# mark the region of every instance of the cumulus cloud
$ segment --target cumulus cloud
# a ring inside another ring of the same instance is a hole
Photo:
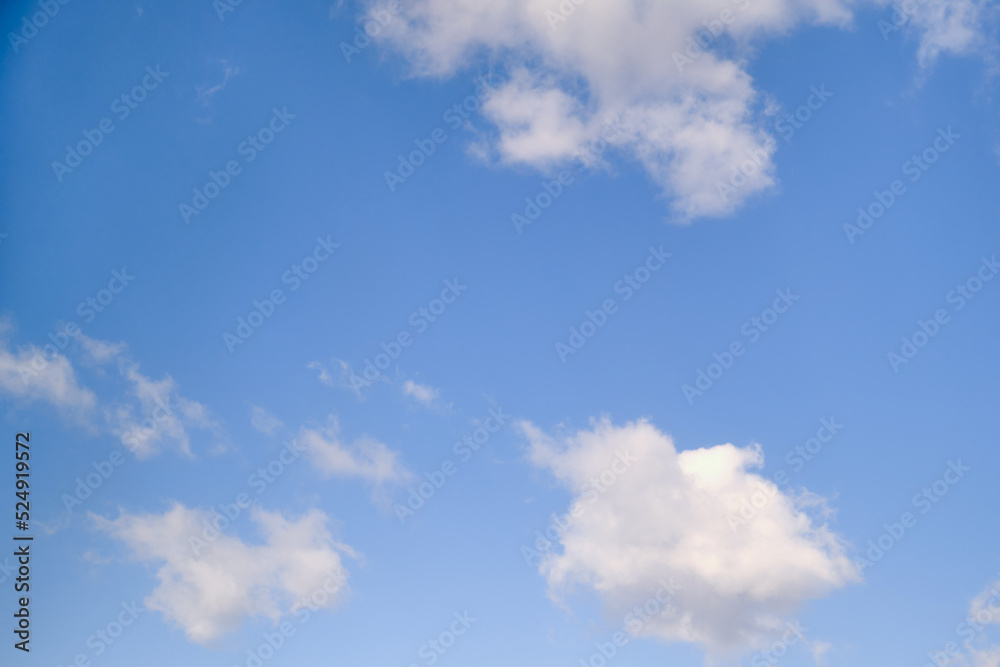
[[[680,588],[673,608],[644,625],[638,633],[665,640],[699,643],[714,655],[757,646],[777,632],[799,605],[859,579],[839,537],[809,513],[809,503],[779,491],[745,525],[733,526],[729,517],[766,481],[753,471],[764,463],[760,447],[741,448],[728,444],[678,452],[671,439],[646,420],[616,426],[606,418],[593,421],[589,429],[553,438],[528,422],[520,425],[528,440],[531,463],[550,472],[574,493],[568,523],[558,538],[563,552],[548,551],[538,565],[547,580],[552,598],[559,600],[574,587],[583,586],[597,593],[609,612],[618,615],[648,597],[661,580],[675,580]],[[639,460],[610,483],[615,459]]]
[[[484,102],[483,113],[496,129],[494,147],[501,162],[542,167],[595,153],[593,144],[610,146],[639,161],[683,218],[728,214],[747,197],[774,184],[768,137],[753,125],[760,101],[743,66],[720,55],[722,46],[745,46],[751,37],[784,31],[799,22],[844,24],[851,14],[838,0],[757,0],[715,1],[687,0],[562,3],[573,12],[560,11],[560,3],[537,0],[503,0],[487,3],[470,0],[415,0],[402,21],[395,21],[386,28],[384,42],[408,57],[418,75],[451,76],[476,53],[490,53],[510,75]],[[733,170],[754,157],[758,161],[746,183],[734,192],[720,193],[720,183],[728,183]],[[689,49],[689,40],[708,21],[719,22],[719,35],[708,33],[705,48]],[[732,13],[728,25],[718,20],[725,9]]]
[[[66,357],[53,349],[46,351],[31,344],[16,351],[11,351],[6,340],[0,338],[0,392],[15,399],[46,402],[58,408],[81,415],[93,409],[97,401],[93,392],[80,384],[72,365]]]
[[[335,604],[346,592],[347,573],[340,554],[354,555],[349,547],[334,542],[326,527],[327,516],[319,510],[312,510],[297,520],[287,519],[279,513],[254,508],[251,517],[263,539],[261,544],[247,544],[236,536],[221,534],[207,548],[191,549],[191,538],[202,536],[216,515],[176,504],[163,514],[122,514],[114,520],[91,514],[98,528],[127,544],[138,561],[159,564],[157,572],[158,585],[145,600],[146,608],[160,612],[170,622],[182,629],[189,640],[202,644],[208,643],[225,633],[239,628],[245,618],[266,617],[276,622],[307,600],[314,606],[327,607]],[[327,595],[313,595],[324,588]]]
[[[761,129],[764,104],[745,68],[757,43],[803,25],[850,25],[857,2],[842,0],[627,0],[612,2],[592,0],[414,0],[377,36],[384,46],[403,55],[417,76],[451,77],[482,55],[505,76],[485,99],[481,111],[494,133],[488,143],[499,162],[545,168],[574,159],[594,167],[595,158],[611,148],[638,161],[670,200],[681,220],[728,214],[753,195],[775,184],[771,138]],[[978,0],[920,0],[923,4],[911,23],[921,34],[920,60],[929,61],[941,53],[964,53],[973,45]],[[738,169],[738,187],[726,191]]]
[[[362,436],[349,445],[341,442],[339,420],[331,414],[326,426],[317,428],[301,427],[298,438],[307,451],[309,456],[320,472],[330,476],[345,477],[359,477],[378,486],[387,483],[400,483],[410,479],[412,475],[402,464],[398,453],[389,449],[385,444],[367,436]]]

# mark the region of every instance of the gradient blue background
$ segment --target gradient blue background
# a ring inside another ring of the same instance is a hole
[[[3,642],[3,664],[62,665],[87,652],[86,637],[113,619],[121,602],[146,597],[155,585],[155,570],[129,560],[122,546],[94,529],[84,513],[161,512],[174,500],[202,508],[233,500],[253,470],[273,457],[281,443],[249,428],[250,403],[263,406],[293,428],[337,414],[348,440],[366,433],[397,449],[415,472],[435,469],[493,402],[547,429],[607,413],[619,422],[647,416],[683,448],[761,442],[770,474],[831,415],[846,427],[792,482],[834,500],[834,527],[859,550],[911,506],[910,498],[959,457],[973,471],[858,584],[807,605],[799,615],[812,638],[832,642],[829,665],[922,665],[924,653],[952,640],[970,599],[997,574],[996,505],[1000,281],[989,285],[910,363],[894,374],[885,355],[945,302],[945,294],[1000,248],[995,84],[981,61],[943,58],[921,86],[912,42],[897,34],[883,41],[875,12],[860,12],[854,31],[808,28],[764,46],[750,69],[757,86],[790,110],[804,102],[812,85],[825,84],[835,95],[775,156],[780,186],[727,219],[673,225],[668,205],[635,164],[609,156],[615,172],[586,174],[520,236],[509,221],[543,178],[536,172],[484,166],[465,153],[475,135],[446,126],[441,113],[471,92],[484,61],[448,83],[407,79],[405,65],[372,46],[347,64],[337,44],[352,37],[358,8],[348,4],[332,17],[328,3],[244,3],[220,22],[209,0],[111,5],[71,2],[16,55],[7,43],[2,59],[0,233],[0,309],[15,325],[12,344],[41,344],[123,265],[137,278],[84,332],[95,338],[126,342],[145,375],[174,377],[184,395],[210,406],[229,432],[230,451],[215,456],[198,440],[193,461],[168,453],[148,461],[128,460],[63,529],[36,541],[33,651],[27,659]],[[316,505],[339,521],[338,537],[365,554],[363,567],[351,562],[353,595],[339,608],[313,618],[267,665],[410,665],[422,643],[445,629],[453,612],[467,609],[480,620],[439,665],[576,665],[621,626],[584,595],[563,611],[546,599],[544,579],[518,553],[568,500],[567,493],[524,461],[524,442],[506,427],[405,526],[371,501],[364,483],[323,479],[304,462],[293,467],[261,498],[265,507],[298,514]],[[45,407],[7,401],[1,411],[6,434],[30,428],[34,445],[34,516],[53,523],[63,512],[59,497],[117,444],[111,436],[90,436]],[[350,391],[321,385],[307,363],[341,357],[359,368],[440,290],[442,280],[457,277],[469,290],[398,359],[399,374],[439,388],[451,412],[422,411],[389,385],[378,384],[359,401]],[[110,667],[138,664],[237,665],[270,624],[258,618],[211,650],[193,644],[149,612],[94,664]],[[332,235],[342,248],[233,355],[221,341],[320,236]],[[297,115],[288,128],[189,226],[176,208],[268,120],[274,106]],[[853,246],[841,228],[947,125],[962,138]],[[579,351],[562,364],[553,347],[661,243],[674,258]],[[680,391],[786,286],[802,298],[692,407]],[[170,75],[74,172],[58,183],[50,165],[156,64]],[[614,665],[701,665],[701,650],[640,640],[624,649]],[[393,194],[382,173],[437,126],[450,138]],[[2,12],[3,34],[16,28],[32,3],[10,2]],[[225,63],[240,71],[208,99],[198,93],[223,81]],[[814,664],[801,647],[781,661],[789,666]],[[243,517],[234,532],[252,542],[254,526]],[[9,579],[2,584],[2,610],[14,607]],[[3,474],[0,489],[13,505],[10,475]]]

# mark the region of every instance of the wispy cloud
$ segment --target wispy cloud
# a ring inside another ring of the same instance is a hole
[[[389,449],[386,445],[368,436],[363,436],[355,440],[350,444],[346,444],[341,440],[339,420],[331,414],[325,426],[315,428],[301,427],[298,438],[319,471],[328,476],[347,477],[358,477],[378,486],[389,483],[402,483],[412,478],[412,473],[407,470],[401,462],[399,453]]]
[[[224,89],[230,80],[232,78],[240,74],[240,69],[234,66],[230,66],[226,61],[222,61],[223,71],[223,77],[222,81],[212,86],[206,88],[200,87],[196,87],[197,98],[204,106],[208,106],[213,96]]]
[[[51,345],[42,346],[28,345],[12,353],[5,335],[10,328],[0,331],[0,393],[25,402],[42,402],[54,406],[74,421],[92,427],[94,418],[103,415],[105,427],[139,458],[147,458],[171,447],[188,456],[192,456],[189,431],[193,429],[211,432],[217,449],[225,440],[225,432],[205,405],[182,395],[177,382],[167,373],[157,381],[140,372],[138,363],[131,358],[124,343],[98,340],[79,333],[64,342],[63,349],[68,353],[75,349],[85,363],[100,367],[114,364],[124,384],[119,393],[100,400],[94,391],[81,383],[76,369],[68,357]]]
[[[6,339],[0,338],[0,392],[12,398],[27,402],[38,401],[47,403],[61,410],[72,413],[77,419],[90,413],[98,403],[94,392],[81,385],[72,364],[63,354],[51,350],[47,351],[34,345],[29,345],[12,352]]]
[[[105,409],[105,415],[112,431],[139,458],[148,458],[168,448],[172,448],[189,457],[193,455],[190,446],[190,429],[210,431],[217,440],[216,448],[220,448],[224,433],[206,405],[181,395],[178,384],[168,373],[158,380],[154,380],[140,372],[139,365],[128,354],[124,343],[113,343],[91,339],[82,334],[78,337],[83,347],[94,361],[103,364],[116,363],[120,376],[126,380],[126,390],[119,398],[110,402]]]
[[[308,363],[306,367],[317,372],[317,379],[323,384],[329,387],[342,388],[349,389],[358,396],[361,396],[360,391],[350,381],[353,371],[351,366],[347,361],[340,359],[332,358],[329,367],[326,363],[319,361],[313,361]]]
[[[274,435],[285,426],[283,422],[263,408],[255,405],[251,405],[251,426],[257,431],[266,435]]]
[[[420,384],[411,380],[407,380],[403,383],[402,390],[404,394],[413,398],[420,403],[428,407],[432,406],[438,399],[440,395],[440,391],[430,386]]]

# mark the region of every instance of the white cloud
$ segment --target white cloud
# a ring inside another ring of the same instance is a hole
[[[827,659],[826,657],[832,646],[829,642],[821,641],[814,641],[810,647],[814,662],[819,667],[824,667],[827,663]]]
[[[992,646],[983,650],[972,650],[972,667],[1000,667],[1000,646]]]
[[[755,44],[805,24],[849,26],[856,3],[851,0],[565,0],[414,0],[377,36],[383,45],[404,55],[416,76],[451,77],[482,55],[507,76],[485,100],[481,111],[495,130],[490,145],[500,162],[545,168],[574,159],[597,141],[639,161],[682,219],[729,214],[749,197],[773,186],[775,179],[768,135],[762,130],[763,104],[746,69]],[[926,0],[912,22],[921,35],[920,60],[930,61],[940,53],[965,53],[975,42],[976,0]],[[745,183],[723,196],[719,189],[751,155],[764,156]],[[609,131],[613,118],[622,129]]]
[[[405,468],[399,459],[399,454],[391,450],[385,445],[367,436],[363,436],[349,445],[341,443],[339,422],[335,416],[330,416],[326,427],[314,428],[301,427],[298,438],[307,449],[309,456],[320,471],[328,476],[349,477],[359,477],[376,485],[403,482],[411,478],[412,474]]]
[[[411,380],[406,380],[403,385],[402,390],[404,394],[412,397],[425,406],[431,406],[439,398],[440,392],[436,389],[427,385],[422,385]]]
[[[251,426],[257,431],[266,435],[273,435],[279,430],[284,427],[284,423],[279,419],[260,406],[251,405]]]
[[[109,401],[104,411],[112,433],[121,439],[124,445],[139,458],[148,458],[167,448],[174,448],[187,456],[192,456],[189,429],[209,430],[218,441],[224,437],[223,431],[206,406],[181,395],[176,381],[168,374],[155,381],[139,372],[139,364],[129,357],[124,343],[110,343],[80,334],[75,337],[90,360],[99,364],[116,363],[120,375],[126,382],[125,390],[119,399]]]
[[[547,165],[571,159],[592,136],[592,130],[577,99],[559,88],[554,80],[533,75],[527,68],[520,67],[513,72],[509,81],[486,99],[483,106],[483,114],[502,130],[498,139],[499,154],[509,162],[530,164]]]
[[[322,607],[334,605],[346,591],[347,574],[338,551],[352,556],[350,549],[333,541],[326,527],[327,516],[319,510],[312,510],[296,521],[284,518],[280,513],[254,509],[251,515],[263,538],[262,544],[248,544],[234,536],[222,534],[207,548],[195,550],[188,543],[192,537],[201,537],[216,515],[177,504],[163,514],[124,514],[113,520],[91,514],[98,527],[127,544],[140,562],[161,564],[156,574],[159,584],[145,601],[146,608],[161,612],[168,621],[182,629],[191,641],[206,644],[225,633],[239,628],[245,618],[264,616],[276,622],[305,597],[311,597],[312,604]],[[342,582],[338,588],[328,585],[324,603],[317,603],[313,594],[331,580]]]
[[[992,625],[1000,625],[1000,578],[989,585],[971,600],[967,617],[955,630],[961,637],[966,638],[964,644],[965,652],[954,656],[946,663],[951,667],[1000,667],[1000,645],[991,644],[986,630]]]
[[[1000,579],[993,582],[973,599],[970,604],[969,615],[981,624],[1000,624]]]
[[[947,662],[948,667],[1000,667],[1000,646],[994,645],[990,645],[983,648],[978,648],[968,643],[966,645],[967,653],[963,653],[956,656]]]
[[[94,392],[79,383],[73,364],[50,343],[42,348],[32,345],[11,352],[5,339],[0,337],[0,394],[4,394],[26,401],[43,401],[72,414],[77,419],[89,424],[89,414],[100,405],[109,429],[139,458],[146,458],[170,446],[186,455],[191,456],[189,429],[209,430],[217,440],[216,448],[220,447],[225,434],[206,406],[181,395],[177,384],[169,374],[156,382],[139,372],[139,365],[128,356],[125,344],[93,339],[79,332],[71,337],[66,337],[65,346],[70,340],[83,351],[84,365],[116,363],[120,375],[125,381],[124,391],[115,399],[99,401]],[[9,323],[0,320],[0,336],[11,330]]]
[[[349,362],[335,358],[331,360],[332,369],[321,361],[312,361],[307,364],[307,368],[318,371],[317,379],[323,384],[329,387],[333,387],[350,389],[356,396],[361,397],[361,393],[360,389],[362,385],[352,384],[351,377],[353,374],[353,370]],[[389,381],[382,375],[379,379],[383,381]]]
[[[124,354],[125,344],[120,342],[116,343],[94,339],[84,335],[80,335],[75,338],[81,345],[89,359],[98,364],[104,364],[120,357]]]
[[[225,88],[229,80],[240,73],[240,69],[234,66],[230,66],[224,59],[221,63],[223,67],[224,77],[221,82],[208,88],[196,87],[197,98],[202,101],[203,105],[208,106],[212,97]]]
[[[330,387],[334,387],[334,380],[326,366],[322,362],[316,361],[312,361],[307,364],[307,368],[318,371],[318,375],[317,379],[323,384]]]
[[[921,65],[926,67],[934,63],[940,55],[966,55],[983,46],[983,37],[981,29],[985,11],[982,2],[975,0],[913,0],[904,4],[910,11],[910,23],[918,31],[920,43],[917,55]],[[897,10],[907,16],[903,3],[896,3]]]
[[[758,102],[750,77],[737,62],[720,57],[710,50],[723,39],[734,39],[742,55],[750,37],[783,31],[800,22],[844,24],[850,16],[844,4],[836,0],[750,0],[724,1],[684,0],[563,3],[576,9],[563,20],[550,22],[560,2],[536,0],[502,0],[486,3],[475,0],[416,0],[401,19],[386,27],[384,43],[406,55],[419,75],[449,76],[466,65],[474,54],[487,52],[510,74],[484,104],[483,113],[496,129],[495,148],[501,162],[544,167],[573,158],[601,139],[640,162],[683,217],[726,214],[747,197],[774,184],[773,169],[768,154],[746,184],[724,199],[717,184],[729,181],[732,171],[748,159],[748,150],[760,156],[768,137],[754,126]],[[712,37],[708,51],[678,66],[674,53],[684,55],[689,37],[728,8],[734,13],[725,37]],[[609,131],[609,120],[617,118],[624,131]]]
[[[61,409],[83,414],[95,407],[97,401],[93,392],[79,384],[73,366],[66,357],[59,353],[50,351],[48,355],[41,349],[33,345],[11,352],[6,341],[0,338],[0,392],[17,399],[28,401],[43,401]]]
[[[136,363],[124,358],[119,358],[119,369],[122,376],[131,383],[126,395],[134,400],[128,403],[119,403],[108,410],[113,433],[122,438],[122,442],[139,458],[148,458],[169,447],[176,449],[187,456],[191,456],[189,429],[210,430],[216,438],[222,438],[222,431],[205,405],[180,395],[177,382],[169,375],[164,375],[162,379],[154,381],[140,373]]]
[[[671,439],[645,420],[616,426],[605,418],[557,441],[529,423],[520,424],[530,444],[529,459],[537,466],[551,471],[560,482],[575,492],[572,508],[579,508],[560,537],[562,553],[548,552],[538,564],[556,601],[578,584],[593,589],[610,612],[619,615],[647,597],[660,580],[674,579],[680,587],[674,611],[657,617],[639,632],[664,640],[700,643],[713,655],[753,647],[765,641],[801,603],[860,579],[838,536],[811,516],[798,498],[778,491],[746,525],[732,527],[729,517],[765,480],[750,470],[764,463],[760,447],[739,448],[729,444],[677,452]],[[596,494],[594,484],[621,452],[640,461],[620,474],[628,478]]]

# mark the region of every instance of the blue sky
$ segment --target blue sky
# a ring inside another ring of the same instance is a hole
[[[579,2],[416,0],[394,4],[146,2],[104,7],[6,2],[0,215],[0,400],[10,448],[17,432],[31,431],[32,652],[4,645],[4,664],[112,666],[168,660],[189,665],[651,665],[926,665],[952,641],[948,665],[1000,665],[994,516],[997,418],[998,192],[995,3],[933,0],[900,7],[870,2]],[[4,609],[14,609],[13,576],[1,569]],[[658,611],[640,624],[625,614],[652,599]],[[23,23],[48,7],[51,16],[34,32]],[[365,25],[380,26],[370,43],[355,39]],[[13,471],[0,486],[13,507]]]

